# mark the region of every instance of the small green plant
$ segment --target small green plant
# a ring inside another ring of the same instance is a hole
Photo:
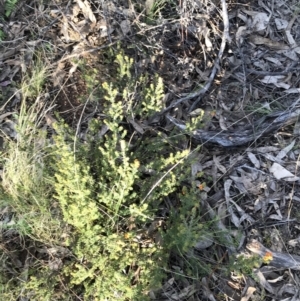
[[[240,255],[235,257],[231,257],[231,261],[229,264],[229,269],[230,271],[234,271],[239,275],[245,275],[254,277],[253,276],[253,269],[258,267],[261,265],[262,261],[260,257],[255,255],[250,256]]]
[[[23,99],[33,98],[39,96],[43,90],[43,86],[45,82],[48,72],[48,68],[43,62],[41,53],[37,53],[33,55],[32,65],[27,69],[25,74],[24,74],[21,86],[21,91],[23,94]]]
[[[195,244],[195,243],[200,236],[208,231],[211,225],[208,223],[203,224],[201,219],[202,217],[200,205],[199,201],[197,201],[199,195],[196,187],[188,189],[187,187],[184,187],[179,198],[180,202],[180,206],[178,210],[173,210],[170,218],[168,222],[170,224],[169,229],[172,229],[166,234],[165,238],[172,247],[176,249],[182,254],[187,253]]]
[[[149,22],[153,21],[156,17],[157,19],[161,13],[161,11],[165,8],[167,4],[171,2],[170,0],[147,0],[146,3],[146,14],[149,21]]]
[[[125,109],[125,114],[131,117],[142,119],[152,116],[155,112],[159,112],[162,108],[163,105],[164,89],[162,78],[155,76],[151,81],[147,75],[142,75],[137,79],[133,79],[131,73],[131,69],[133,64],[133,60],[121,53],[116,55],[115,61],[118,65],[119,82],[119,88],[122,92],[123,100],[123,105]],[[108,89],[104,87],[106,90]],[[146,89],[143,87],[147,87]]]
[[[18,0],[6,0],[5,3],[5,16],[8,17],[9,17],[14,10],[16,5],[18,2]]]

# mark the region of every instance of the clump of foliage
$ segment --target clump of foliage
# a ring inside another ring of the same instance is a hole
[[[231,258],[231,263],[230,261],[228,271],[234,271],[238,275],[245,275],[249,276],[249,275],[253,276],[253,269],[258,267],[260,266],[262,262],[260,258],[259,257],[255,255],[249,256],[243,254],[238,256],[234,257]]]
[[[177,196],[181,181],[189,177],[190,171],[184,163],[190,151],[178,149],[172,141],[160,134],[136,140],[133,144],[126,121],[127,117],[139,121],[149,118],[162,109],[162,100],[164,96],[162,80],[158,77],[151,79],[144,75],[137,79],[131,75],[132,60],[120,52],[116,57],[118,68],[118,85],[103,83],[104,98],[103,119],[91,120],[85,141],[80,140],[72,129],[59,120],[53,127],[54,133],[50,139],[42,125],[43,113],[38,104],[30,100],[40,92],[44,81],[44,69],[38,64],[32,78],[25,80],[21,112],[16,117],[18,135],[15,141],[8,141],[2,155],[3,173],[1,206],[9,206],[14,215],[12,229],[16,235],[21,235],[31,245],[48,250],[51,246],[52,253],[61,254],[58,250],[64,250],[64,255],[51,256],[27,267],[23,278],[9,276],[4,268],[2,278],[3,296],[8,300],[21,296],[33,300],[69,300],[74,295],[82,296],[84,300],[147,300],[149,291],[160,286],[166,274],[168,259],[171,250],[181,253],[187,252],[200,234],[208,230],[200,221],[199,195],[192,189],[179,193],[181,202],[177,209],[172,211],[164,229],[149,230],[156,220],[159,207],[166,196]],[[109,130],[104,136],[99,134],[104,127]],[[2,253],[7,261],[11,260],[8,254]],[[157,235],[162,238],[159,243],[156,239]]]
[[[9,17],[14,10],[16,6],[16,5],[18,2],[18,0],[6,0],[5,3],[5,16],[8,17]]]

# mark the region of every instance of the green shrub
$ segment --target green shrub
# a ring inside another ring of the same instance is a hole
[[[67,143],[65,137],[74,137],[65,126],[58,126],[56,130],[58,134],[55,139],[56,157],[54,161],[56,198],[59,202],[66,222],[74,227],[74,240],[69,242],[78,261],[64,268],[64,272],[71,279],[70,283],[76,286],[83,284],[86,297],[93,297],[97,300],[130,300],[142,298],[146,301],[146,294],[151,288],[160,285],[163,275],[163,271],[167,263],[168,252],[157,246],[151,237],[147,237],[146,225],[150,225],[154,221],[156,209],[153,203],[157,203],[164,196],[175,190],[178,182],[174,172],[168,174],[146,199],[147,193],[168,170],[174,163],[186,156],[186,152],[171,153],[167,155],[148,158],[143,157],[141,152],[131,152],[126,130],[121,124],[124,119],[124,102],[118,101],[117,97],[120,93],[117,88],[105,83],[103,87],[106,92],[106,100],[105,119],[102,123],[94,121],[90,131],[90,143],[85,147],[74,141]],[[161,97],[161,90],[157,90],[160,94],[155,96],[153,86],[149,86],[148,101],[137,107],[138,114],[145,114],[159,109],[154,102]],[[104,138],[93,142],[93,136],[104,124],[111,130]],[[141,171],[145,168],[157,171],[152,177],[144,179]],[[128,76],[127,72],[120,62],[120,76]],[[125,56],[124,62],[130,62]],[[158,142],[156,147],[164,145]],[[161,147],[155,150],[161,153]],[[85,264],[80,263],[84,259]]]
[[[119,67],[118,87],[104,82],[105,100],[103,111],[105,118],[101,120],[91,120],[85,142],[81,141],[71,129],[60,120],[54,125],[55,133],[50,140],[40,125],[41,119],[36,101],[31,105],[24,100],[20,114],[16,118],[18,122],[18,135],[17,142],[9,141],[3,156],[3,199],[1,205],[10,205],[16,216],[16,220],[23,221],[22,235],[27,239],[48,246],[68,248],[72,255],[64,258],[62,267],[52,270],[45,264],[33,265],[29,267],[28,276],[20,282],[13,277],[2,280],[6,285],[6,298],[14,299],[7,292],[14,296],[22,296],[31,300],[71,300],[72,294],[82,295],[84,300],[147,300],[149,291],[159,287],[166,276],[169,254],[173,251],[183,254],[189,251],[199,236],[209,229],[201,221],[201,211],[199,207],[199,195],[194,187],[182,194],[180,187],[182,181],[190,177],[190,171],[187,167],[186,159],[189,155],[189,150],[180,150],[176,145],[180,136],[168,138],[162,134],[138,139],[133,143],[127,125],[126,118],[143,121],[162,109],[163,89],[162,80],[155,76],[153,80],[144,76],[134,80],[131,74],[132,61],[123,54],[118,54],[116,61]],[[164,230],[155,229],[163,240],[158,242],[154,234],[149,229],[156,220],[158,210],[165,198],[173,195],[180,200],[179,207],[173,210]],[[98,135],[103,126],[110,130],[103,136]],[[30,81],[25,91],[32,85],[39,91],[36,81]],[[20,234],[20,229],[15,225],[14,230]],[[51,265],[51,257],[47,264]],[[18,176],[14,177],[16,171]]]

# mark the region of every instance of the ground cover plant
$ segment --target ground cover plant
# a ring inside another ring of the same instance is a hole
[[[246,3],[203,1],[98,1],[22,1],[0,1],[1,20],[0,49],[0,178],[0,300],[209,300],[290,300],[298,298],[297,271],[300,265],[298,231],[298,172],[299,144],[298,105],[299,5],[297,1],[266,3],[254,0]]]

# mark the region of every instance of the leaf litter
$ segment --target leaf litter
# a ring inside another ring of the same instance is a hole
[[[137,22],[138,16],[133,6],[124,6],[121,1],[111,1],[96,8],[91,1],[76,0],[63,9],[52,2],[49,6],[23,7],[16,18],[12,17],[9,23],[1,24],[7,38],[1,45],[0,63],[1,111],[0,125],[2,134],[17,140],[16,124],[12,113],[21,101],[15,83],[19,81],[21,72],[26,72],[30,66],[33,54],[40,46],[51,47],[52,51],[46,54],[53,71],[51,92],[61,90],[66,96],[58,96],[55,105],[63,111],[76,111],[81,105],[68,85],[81,82],[81,90],[76,90],[77,95],[86,91],[86,84],[72,58],[86,59],[99,69],[99,77],[106,73],[105,67],[97,62],[97,53],[102,49],[113,47],[120,42],[126,46],[137,43],[137,65],[139,74],[151,70],[163,77],[168,95],[165,100],[165,109],[157,116],[166,120],[165,129],[176,127],[185,131],[190,114],[199,108],[216,112],[203,128],[197,128],[186,136],[187,141],[192,138],[194,144],[202,146],[197,162],[193,163],[191,176],[196,182],[199,172],[214,179],[201,194],[201,204],[211,219],[219,218],[217,229],[224,232],[227,243],[218,244],[214,237],[199,237],[199,241],[195,243],[195,256],[208,261],[216,248],[222,253],[250,255],[245,247],[246,242],[257,238],[260,245],[269,243],[263,255],[274,260],[253,269],[254,280],[247,274],[243,279],[223,274],[216,263],[214,273],[208,277],[202,277],[197,285],[168,278],[160,292],[150,293],[154,300],[159,293],[166,300],[196,300],[197,296],[205,296],[206,300],[216,300],[217,295],[226,291],[227,297],[233,300],[255,300],[263,294],[263,288],[268,292],[267,300],[297,300],[300,291],[293,280],[299,277],[290,263],[300,255],[297,211],[300,205],[299,176],[299,87],[300,21],[297,1],[251,1],[246,5],[227,3],[227,10],[216,4],[183,1],[181,18],[170,21],[161,14],[158,27]],[[151,125],[149,121],[128,119],[137,135],[142,135]],[[48,265],[56,272],[61,266],[65,250],[58,256],[59,249],[54,248],[50,255],[55,257]],[[40,14],[44,14],[38,22],[25,16]],[[140,46],[148,50],[150,59],[138,50]],[[89,111],[79,111],[88,117],[96,109],[92,106]],[[45,118],[45,123],[51,124],[52,116],[48,114]],[[32,40],[28,32],[37,32],[36,40]],[[50,253],[49,249],[39,248],[38,253]],[[285,249],[276,252],[280,241]],[[284,269],[290,269],[284,281]],[[103,129],[99,136],[105,135],[108,129]],[[278,231],[267,232],[269,227]],[[276,238],[269,242],[268,235]],[[77,80],[71,83],[70,76]],[[145,35],[138,40],[137,35]]]

